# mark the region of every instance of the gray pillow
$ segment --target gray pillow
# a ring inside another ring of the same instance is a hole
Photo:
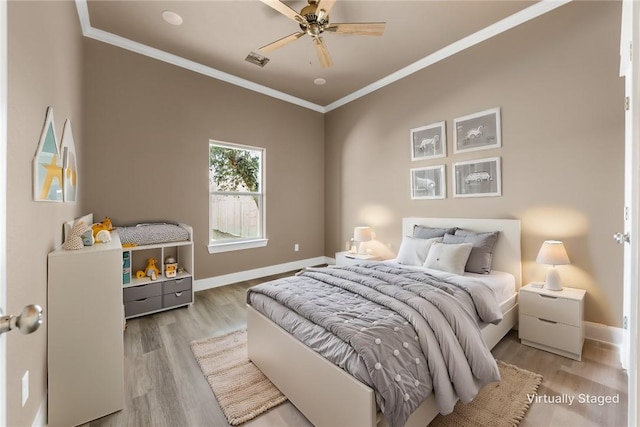
[[[457,227],[449,228],[435,228],[426,226],[418,225],[414,225],[413,234],[413,238],[427,239],[439,237],[442,237],[446,234],[454,234]]]
[[[456,229],[455,235],[447,234],[443,237],[443,243],[448,244],[472,243],[472,250],[465,267],[465,271],[474,273],[485,274],[489,274],[491,269],[493,250],[498,237],[498,231],[478,233],[461,229]]]

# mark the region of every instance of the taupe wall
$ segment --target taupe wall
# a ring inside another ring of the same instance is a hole
[[[62,223],[79,215],[81,208],[80,204],[32,202],[32,164],[44,122],[47,106],[53,106],[56,136],[61,139],[64,120],[68,118],[72,123],[77,155],[82,160],[83,153],[82,62],[82,37],[74,2],[25,2],[9,1],[8,6],[8,83],[7,222],[7,311],[17,315],[26,304],[37,303],[45,308],[45,320],[43,326],[30,336],[14,332],[7,335],[7,421],[10,426],[31,426],[45,397],[47,386],[46,368],[47,294],[47,254],[62,242]],[[28,369],[30,380],[30,395],[25,407],[21,406],[21,378]],[[80,159],[79,179],[81,183],[86,172]],[[80,201],[84,196],[84,188],[80,183]]]
[[[325,139],[326,149],[326,254],[340,250],[356,225],[368,224],[374,227],[380,241],[397,251],[401,238],[401,218],[405,216],[425,216],[518,218],[522,220],[524,281],[543,280],[547,268],[534,263],[542,240],[553,238],[564,240],[572,265],[559,267],[564,283],[587,290],[586,320],[620,327],[622,312],[622,247],[613,243],[612,234],[622,229],[624,134],[624,81],[618,77],[620,12],[620,2],[574,2],[452,57],[326,115]],[[501,156],[503,197],[473,198],[452,198],[451,162],[494,156]],[[501,107],[503,148],[453,155],[452,119],[493,107]],[[442,120],[447,122],[448,157],[444,159],[410,162],[409,129]],[[448,197],[444,200],[410,200],[409,168],[445,163]]]
[[[195,274],[198,279],[320,256],[324,254],[324,139],[322,114],[290,104],[102,43],[87,39],[85,43],[86,166],[92,171],[86,180],[86,203],[99,220],[107,215],[118,225],[149,221],[179,221],[193,225],[195,237]],[[269,245],[264,248],[210,255],[208,251],[208,145],[210,139],[266,147],[266,228]],[[300,243],[300,252],[294,252],[294,243]]]

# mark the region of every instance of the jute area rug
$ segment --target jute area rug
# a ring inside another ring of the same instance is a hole
[[[191,348],[230,425],[236,426],[252,419],[274,407],[286,401],[285,397],[248,358],[246,344],[246,330],[241,330],[226,335],[191,342]],[[535,394],[543,379],[540,375],[503,362],[498,360],[502,381],[486,385],[471,403],[465,404],[458,402],[453,413],[446,416],[438,415],[428,427],[501,427],[516,426],[524,417],[529,407],[528,395]]]
[[[246,330],[241,330],[223,336],[210,338],[191,342],[191,349],[219,404],[230,425],[236,426],[252,419],[287,400],[284,396],[253,363],[248,360]]]
[[[501,375],[501,381],[489,384],[484,387],[472,402],[465,404],[461,402],[457,403],[452,413],[446,416],[438,415],[428,427],[504,427],[517,426],[526,414],[530,404],[527,395],[534,395],[542,381],[542,376],[510,364],[498,361],[498,365]]]

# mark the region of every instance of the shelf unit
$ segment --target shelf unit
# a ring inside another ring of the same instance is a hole
[[[127,319],[192,304],[193,300],[193,273],[194,269],[193,242],[193,232],[192,227],[185,224],[178,224],[189,232],[189,240],[156,244],[126,247],[122,247],[122,286],[125,315]],[[160,273],[154,281],[150,277],[136,278],[136,272],[140,270],[145,271],[149,257],[158,260],[156,265]],[[178,265],[178,271],[175,277],[165,277],[166,257],[173,257]]]

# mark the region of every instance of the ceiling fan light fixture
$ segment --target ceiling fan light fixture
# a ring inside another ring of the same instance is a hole
[[[164,20],[168,23],[172,25],[177,26],[181,25],[183,23],[183,19],[180,15],[175,12],[168,10],[164,10],[161,15]]]
[[[270,59],[259,54],[254,52],[250,52],[244,60],[248,62],[258,66],[263,67],[268,63]]]

